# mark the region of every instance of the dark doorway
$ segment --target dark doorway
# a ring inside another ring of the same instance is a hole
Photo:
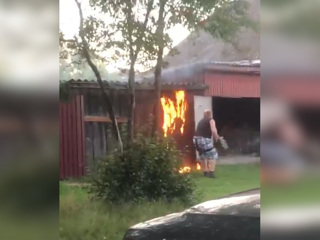
[[[213,115],[216,122],[217,127],[219,134],[225,137],[228,142],[230,146],[231,152],[241,154],[260,153],[260,98],[230,98],[214,97],[212,100],[213,111]]]
[[[312,138],[316,138],[316,139],[320,140],[320,109],[318,108],[301,108],[295,107],[297,108],[293,108],[293,113],[295,118],[302,128],[306,133],[306,135]]]

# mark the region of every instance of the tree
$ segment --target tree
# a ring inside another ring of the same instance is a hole
[[[122,36],[113,39],[113,46],[118,49],[118,57],[123,59],[127,58],[129,67],[128,80],[128,86],[129,104],[130,108],[128,118],[128,142],[132,142],[134,135],[134,123],[135,101],[135,81],[136,63],[146,41],[148,41],[148,36],[150,25],[150,15],[155,6],[154,5],[154,0],[91,0],[90,3],[92,7],[97,8],[103,13],[109,16],[113,23],[109,25]]]
[[[171,39],[165,32],[173,26],[177,24],[182,24],[191,31],[198,31],[202,30],[208,32],[214,37],[219,38],[231,43],[236,46],[237,42],[235,38],[237,32],[243,27],[248,27],[256,29],[256,23],[252,22],[247,16],[246,12],[249,6],[249,2],[236,0],[232,1],[228,0],[185,0],[177,1],[159,0],[157,28],[155,35],[154,44],[156,47],[157,61],[154,72],[155,80],[155,87],[156,103],[153,132],[155,133],[159,128],[159,122],[161,110],[161,70],[164,65],[163,61],[164,49],[170,46]]]
[[[172,50],[172,40],[166,31],[177,24],[182,24],[192,31],[204,30],[215,36],[236,44],[233,37],[240,27],[251,24],[245,13],[247,5],[245,1],[215,0],[179,0],[175,1],[163,0],[90,0],[90,6],[98,12],[94,15],[82,20],[83,26],[83,35],[81,39],[85,39],[87,52],[95,59],[99,59],[107,63],[112,63],[128,74],[128,90],[130,110],[128,116],[128,137],[129,143],[133,139],[135,99],[135,74],[138,68],[145,69],[151,65],[156,59],[155,73],[155,84],[157,104],[156,103],[155,114],[154,133],[159,127],[159,123],[161,108],[160,102],[161,86],[161,71],[164,66],[163,57],[165,50]],[[85,51],[80,51],[80,55],[85,53]],[[124,65],[129,66],[127,70]],[[84,41],[81,40],[81,47]]]
[[[60,30],[60,53],[59,51],[60,57],[60,80],[79,79],[96,79],[95,75],[84,56],[82,49],[82,44],[77,35],[72,38],[65,38],[64,34]],[[121,74],[109,72],[105,65],[109,62],[98,54],[99,49],[89,49],[91,59],[98,69],[102,78],[107,79],[118,80],[122,80]],[[87,26],[91,23],[88,21],[84,21],[84,31],[88,36],[88,28]],[[87,37],[86,38],[89,46],[92,44]],[[93,43],[94,39],[91,40]]]
[[[113,109],[113,107],[107,92],[104,86],[100,73],[98,69],[91,59],[89,51],[89,46],[85,37],[84,26],[84,20],[81,5],[77,0],[75,0],[76,3],[79,11],[80,21],[79,35],[81,39],[82,43],[82,48],[83,54],[88,63],[95,75],[99,84],[101,91],[103,101],[102,102],[102,106],[105,112],[109,112],[108,113],[111,119],[114,131],[114,133],[117,138],[119,147],[121,152],[123,152],[123,146],[121,137],[118,125]]]
[[[157,24],[156,36],[158,39],[158,44],[157,61],[154,74],[155,76],[155,94],[156,98],[155,113],[153,128],[153,132],[154,134],[158,131],[160,123],[161,103],[161,74],[163,62],[163,56],[165,45],[164,39],[165,19],[165,7],[168,1],[169,0],[160,0],[159,8],[159,12]]]

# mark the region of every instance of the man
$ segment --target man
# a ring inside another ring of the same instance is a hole
[[[218,154],[213,142],[212,137],[215,141],[219,141],[219,137],[214,119],[212,118],[212,114],[210,110],[205,110],[203,119],[198,123],[195,136],[193,139],[194,144],[198,152],[202,161],[202,168],[204,172],[204,176],[207,176],[211,178],[215,177],[214,173],[215,169],[216,161],[218,157]]]
[[[299,176],[305,165],[305,161],[301,153],[303,150],[306,140],[304,133],[293,117],[289,106],[284,103],[277,100],[265,98],[261,103],[261,180],[261,184],[281,184],[294,182]]]

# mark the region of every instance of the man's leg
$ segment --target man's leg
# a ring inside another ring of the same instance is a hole
[[[208,160],[206,159],[202,159],[202,167],[204,175],[204,176],[208,176],[208,170],[209,172],[208,165]]]
[[[213,171],[214,173],[216,166],[216,160],[210,160],[210,167],[209,171]]]
[[[212,159],[210,159],[209,161],[208,159],[208,163],[209,177],[215,178],[214,173],[216,165],[216,160]]]

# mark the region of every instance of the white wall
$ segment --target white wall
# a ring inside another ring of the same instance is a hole
[[[195,117],[194,115],[195,125],[195,130],[197,126],[197,125],[202,118],[205,110],[208,109],[212,111],[212,99],[211,97],[199,96],[194,96],[194,111]],[[199,156],[197,150],[196,153],[196,158],[199,159]]]
[[[211,97],[199,96],[194,96],[194,109],[195,117],[194,115],[195,125],[195,129],[198,123],[203,117],[204,112],[207,108],[208,109],[212,111],[212,99]]]

